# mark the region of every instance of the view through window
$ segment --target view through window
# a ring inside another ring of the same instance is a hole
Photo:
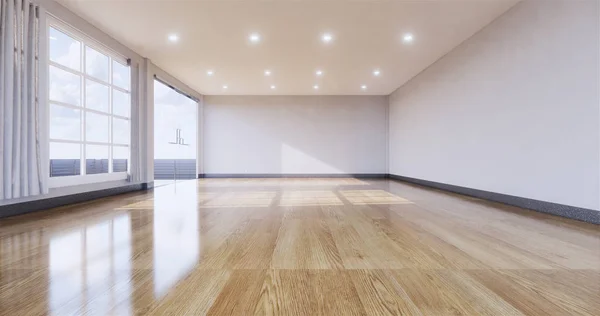
[[[160,81],[155,80],[154,87],[154,113],[155,117],[154,130],[154,180],[196,179],[197,175],[196,161],[197,153],[197,102],[171,88]]]
[[[66,31],[52,24],[49,28],[49,123],[50,177],[62,177],[117,173],[122,173],[124,179],[128,170],[130,151],[130,107],[131,73],[130,68],[123,59],[112,55],[76,33]]]

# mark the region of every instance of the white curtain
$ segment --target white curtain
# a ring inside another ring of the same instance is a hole
[[[45,87],[42,74],[46,73],[39,61],[40,41],[44,36],[40,37],[40,26],[40,7],[29,0],[0,0],[0,168],[0,199],[10,199],[47,193],[47,159],[44,153],[47,146],[42,140],[47,136],[46,125],[45,94],[40,87]]]

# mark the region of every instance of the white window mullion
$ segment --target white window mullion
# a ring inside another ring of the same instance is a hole
[[[48,59],[49,65],[59,69],[66,72],[76,75],[81,76],[83,73],[74,69],[70,68],[55,62]],[[83,46],[82,44],[81,46]]]
[[[124,93],[130,94],[131,92],[118,86],[112,85],[111,87],[115,89],[116,90],[120,91]]]
[[[52,139],[48,139],[52,142],[64,143],[77,144],[100,145],[98,146],[109,146],[112,144],[104,142],[99,142],[87,141],[89,142],[71,140],[61,139],[56,139],[50,138]],[[126,147],[129,145],[120,145],[116,144],[115,146],[120,147]]]

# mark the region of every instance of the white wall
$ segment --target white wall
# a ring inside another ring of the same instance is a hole
[[[390,96],[389,166],[391,174],[399,175],[490,191],[598,210],[599,206],[599,143],[599,86],[599,6],[596,0],[570,1],[528,1],[519,4],[493,23],[444,57]]]
[[[386,113],[388,101],[386,96],[204,96],[204,171],[208,174],[333,174],[386,173],[387,121]]]

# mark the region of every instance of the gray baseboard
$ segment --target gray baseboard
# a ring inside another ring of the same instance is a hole
[[[388,178],[392,179],[416,184],[442,190],[469,196],[500,203],[532,210],[595,224],[600,224],[600,211],[582,208],[526,198],[481,190],[458,186],[436,182],[397,175],[390,174]]]
[[[72,194],[61,196],[56,196],[23,202],[12,204],[0,205],[0,218],[4,218],[14,216],[45,210],[53,208],[78,203],[85,202],[97,199],[136,191],[147,190],[153,188],[153,182],[145,183],[133,184],[122,186],[91,191]]]
[[[199,174],[197,178],[350,178],[373,179],[380,179],[387,178],[387,174],[380,174]]]

